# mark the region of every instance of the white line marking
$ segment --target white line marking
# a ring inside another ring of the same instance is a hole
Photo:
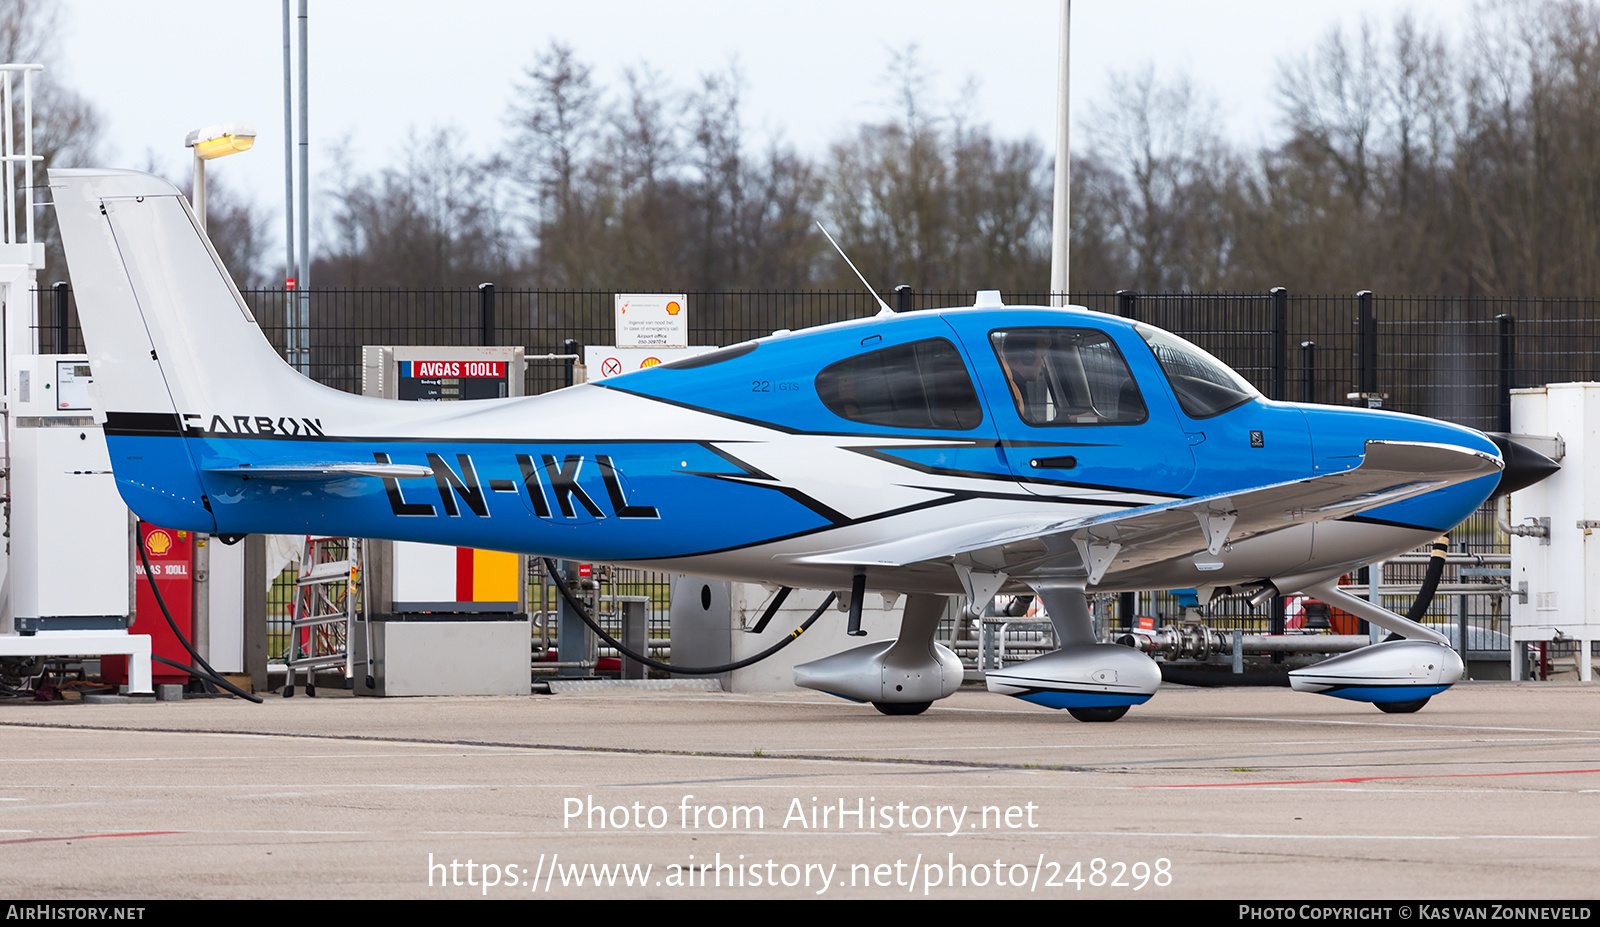
[[[1029,831],[1028,836],[1076,836],[1178,838],[1290,840],[1427,841],[1489,840],[1584,841],[1597,839],[1592,835],[1503,834],[1423,835],[1339,834],[1200,832],[1068,831]],[[975,833],[962,836],[980,836]]]
[[[1288,717],[1267,718],[1243,716],[1217,716],[1209,720],[1245,721],[1267,723],[1402,728],[1432,728],[1461,731],[1504,731],[1552,735],[1561,734],[1575,734],[1600,735],[1600,730],[1586,729],[1561,729],[1476,725],[1458,725],[1418,722],[1392,722],[1322,719],[1308,719]]]
[[[449,744],[432,743],[425,745],[428,749],[448,748],[450,752],[430,754],[409,753],[405,754],[371,753],[334,754],[202,755],[184,755],[125,757],[86,757],[72,758],[54,757],[20,758],[14,757],[0,758],[0,764],[7,763],[101,763],[199,761],[215,761],[259,763],[269,761],[297,761],[313,759],[367,759],[390,758],[415,759],[456,759],[477,760],[493,756],[514,757],[543,757],[586,752],[586,748],[553,751],[545,747],[507,750],[501,746],[498,753],[462,754],[456,751],[465,748]]]
[[[1357,745],[1368,749],[1410,745],[1442,744],[1463,746],[1503,744],[1514,745],[1534,745],[1548,743],[1568,743],[1575,747],[1590,745],[1587,741],[1575,740],[1569,735],[1544,737],[1513,737],[1497,738],[1475,737],[1383,740],[1359,739],[1292,741],[1228,741],[1229,749],[1255,747],[1334,747],[1342,745]],[[1089,743],[931,746],[896,745],[897,750],[941,752],[1021,750],[1065,750],[1088,751],[1099,750],[1182,749],[1215,748],[1215,743],[1199,741],[1175,741],[1163,743]],[[779,748],[766,748],[765,752],[770,755],[811,751],[837,750],[839,747],[822,747],[791,746]]]

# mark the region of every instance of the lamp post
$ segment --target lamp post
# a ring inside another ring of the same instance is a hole
[[[206,234],[205,161],[248,150],[254,145],[255,131],[252,125],[240,121],[213,125],[190,132],[186,137],[185,146],[194,149],[194,162],[192,205],[202,234]],[[211,660],[210,635],[210,535],[196,533],[194,550],[191,619],[192,645],[203,660]]]
[[[255,131],[250,123],[230,122],[210,126],[190,132],[186,138],[185,145],[194,151],[194,172],[192,204],[203,233],[206,229],[205,161],[251,149],[254,143]]]

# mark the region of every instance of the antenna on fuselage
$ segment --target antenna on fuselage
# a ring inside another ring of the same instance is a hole
[[[880,307],[879,315],[894,315],[894,311],[881,298],[849,258],[843,250],[828,232],[821,222],[817,221],[817,225],[820,230],[871,294]]]

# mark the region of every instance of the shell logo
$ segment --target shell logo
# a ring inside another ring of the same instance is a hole
[[[662,363],[660,359],[655,357],[648,357],[641,362],[640,369],[656,366]]]
[[[151,555],[160,556],[171,550],[173,546],[173,540],[165,530],[157,529],[150,532],[145,541],[146,549]]]
[[[675,316],[682,311],[681,305],[676,301],[669,301],[665,307],[666,311],[669,316]]]

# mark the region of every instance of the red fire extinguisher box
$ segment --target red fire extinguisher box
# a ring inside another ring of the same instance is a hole
[[[174,620],[185,637],[192,640],[193,566],[194,536],[192,532],[166,529],[142,523],[140,540],[150,563],[155,584]],[[146,578],[143,564],[136,553],[134,563],[136,582],[136,621],[130,632],[150,635],[152,642],[152,654],[186,665],[192,664],[192,657],[174,635]],[[118,685],[127,683],[127,656],[106,654],[101,660],[101,675],[104,682]],[[187,682],[188,673],[158,662],[152,662],[152,684]]]

